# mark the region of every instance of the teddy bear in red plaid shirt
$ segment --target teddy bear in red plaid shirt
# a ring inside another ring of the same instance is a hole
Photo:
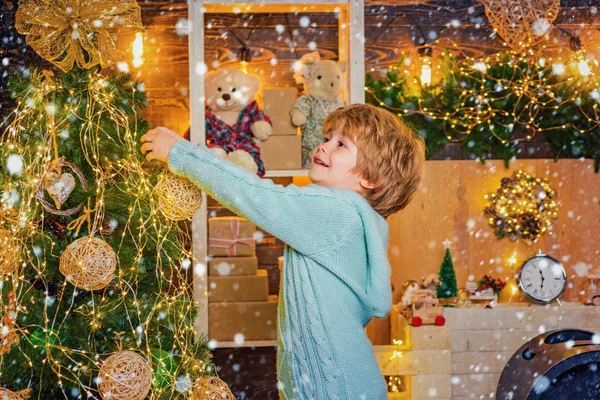
[[[259,108],[254,98],[260,87],[260,79],[254,75],[250,75],[236,68],[228,67],[208,72],[205,76],[206,110],[205,115],[206,145],[221,156],[262,176],[265,172],[264,165],[260,157],[260,150],[255,140],[267,140],[272,132],[272,126],[270,120]]]

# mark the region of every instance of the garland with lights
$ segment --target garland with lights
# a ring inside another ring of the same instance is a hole
[[[537,134],[542,134],[552,145],[556,159],[566,156],[593,159],[596,173],[600,168],[600,118],[598,107],[600,100],[600,81],[586,70],[587,76],[569,70],[582,64],[582,55],[577,53],[567,60],[543,57],[540,52],[530,49],[520,52],[504,51],[479,59],[472,58],[460,52],[454,43],[451,51],[440,49],[441,55],[434,64],[443,80],[430,85],[422,85],[416,77],[412,78],[405,65],[407,61],[405,55],[379,78],[368,72],[366,79],[366,101],[392,111],[410,125],[425,139],[429,157],[449,142],[461,143],[463,155],[472,154],[483,162],[490,156],[504,160],[507,167],[510,160],[519,156],[519,142],[529,141]]]

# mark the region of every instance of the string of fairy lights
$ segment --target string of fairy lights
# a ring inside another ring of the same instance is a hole
[[[554,130],[572,130],[581,135],[599,128],[598,103],[600,99],[600,85],[587,61],[584,50],[580,47],[566,56],[555,57],[546,55],[546,45],[535,48],[525,48],[521,51],[506,50],[479,58],[469,56],[454,42],[449,39],[441,39],[429,46],[439,57],[436,62],[424,61],[437,75],[443,75],[463,84],[457,85],[451,89],[458,98],[458,107],[450,110],[427,106],[420,93],[427,91],[435,91],[434,95],[443,97],[445,89],[442,81],[435,84],[424,83],[408,64],[406,53],[402,53],[400,62],[387,68],[395,74],[381,74],[385,86],[379,96],[373,87],[365,86],[365,91],[380,106],[394,112],[400,117],[417,114],[436,120],[442,120],[447,140],[451,142],[462,142],[477,128],[487,124],[487,129],[501,144],[529,141],[537,134]],[[567,105],[576,105],[584,118],[574,118],[567,122],[547,126],[548,121],[538,118],[540,111],[545,109],[558,110]],[[405,92],[415,94],[418,102],[412,110],[407,107],[394,107],[386,97],[395,95],[399,87]],[[525,134],[507,139],[495,133],[499,126],[510,131],[517,125],[525,126]],[[597,101],[589,108],[582,108],[582,96],[588,96]],[[564,87],[573,87],[580,84],[580,90],[564,91]],[[509,99],[512,106],[507,107],[505,102]],[[503,75],[509,70],[508,78]]]
[[[114,250],[117,254],[125,242],[134,244],[137,252],[131,265],[120,265],[111,287],[115,291],[92,292],[90,302],[73,309],[74,299],[63,298],[70,283],[65,279],[61,284],[55,300],[46,292],[41,325],[19,326],[19,331],[34,348],[45,348],[45,356],[43,363],[54,371],[59,385],[65,393],[72,386],[78,387],[90,398],[95,398],[96,389],[93,381],[81,382],[80,372],[91,368],[98,371],[107,355],[62,345],[59,339],[71,313],[89,317],[90,322],[88,340],[93,344],[95,335],[103,330],[103,317],[115,310],[125,308],[129,329],[124,334],[136,339],[137,346],[130,349],[142,354],[149,360],[153,359],[149,335],[153,333],[152,325],[156,319],[168,319],[172,328],[173,346],[165,351],[180,356],[180,363],[171,371],[165,371],[169,384],[164,386],[154,385],[150,398],[156,399],[175,390],[186,392],[196,379],[210,372],[211,365],[194,358],[190,346],[194,345],[196,333],[190,321],[194,305],[191,299],[191,283],[187,282],[186,269],[179,266],[192,264],[193,257],[184,244],[187,238],[183,236],[175,243],[168,242],[171,231],[179,229],[174,222],[166,223],[160,212],[154,189],[154,179],[143,167],[136,154],[139,150],[135,135],[136,119],[129,116],[112,102],[113,90],[100,74],[89,74],[89,85],[85,94],[70,92],[71,103],[67,104],[61,120],[39,117],[55,113],[50,94],[65,90],[56,79],[32,79],[26,101],[18,103],[0,146],[22,161],[22,172],[10,176],[6,182],[0,208],[15,218],[3,218],[0,226],[11,233],[22,252],[18,268],[12,273],[3,275],[2,280],[13,284],[17,300],[24,297],[26,291],[37,290],[30,284],[32,267],[36,278],[45,288],[51,284],[46,279],[49,254],[41,255],[34,240],[42,236],[51,241],[51,254],[56,245],[52,236],[33,217],[42,213],[41,206],[36,197],[36,188],[48,165],[56,156],[53,133],[67,131],[72,118],[78,118],[77,110],[84,106],[85,116],[82,121],[81,146],[85,159],[92,169],[96,180],[96,190],[92,197],[94,203],[90,217],[89,234],[108,235],[114,234],[105,224],[105,193],[109,185],[123,191],[130,199],[129,218],[121,227],[120,243]],[[139,264],[150,243],[148,238],[152,238],[157,263],[154,272],[160,289],[154,296],[150,312],[142,309],[138,297]],[[125,147],[127,156],[116,160],[101,152],[100,140],[112,140],[117,145]],[[102,128],[101,120],[109,118],[116,126],[115,134],[111,135]],[[165,251],[165,247],[174,247],[182,258],[173,260]],[[21,350],[31,369],[30,380],[34,378],[34,364],[25,350]],[[29,305],[18,301],[17,314],[27,314]],[[54,355],[59,352],[70,362],[70,366],[58,361]],[[43,339],[39,341],[31,334],[41,330]],[[54,303],[70,305],[65,309],[57,306],[51,307]],[[144,207],[149,209],[148,213],[138,212]],[[2,298],[2,310],[8,306]],[[140,220],[132,221],[138,214]],[[29,296],[33,303],[36,296]]]

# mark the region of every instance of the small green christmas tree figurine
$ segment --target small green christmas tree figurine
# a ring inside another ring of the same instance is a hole
[[[440,270],[439,275],[440,284],[437,289],[437,297],[441,299],[445,299],[455,297],[457,294],[458,289],[457,288],[456,277],[449,249],[447,247],[444,258],[442,262]]]

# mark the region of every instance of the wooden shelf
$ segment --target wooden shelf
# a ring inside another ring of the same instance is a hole
[[[285,177],[304,176],[308,176],[308,170],[267,170],[265,173],[264,177],[266,178],[275,177]]]
[[[250,341],[246,341],[242,344],[238,344],[232,341],[218,341],[214,341],[215,344],[214,349],[225,348],[239,348],[262,347],[277,347],[277,340],[270,340]],[[211,347],[211,351],[213,346],[208,346]]]

